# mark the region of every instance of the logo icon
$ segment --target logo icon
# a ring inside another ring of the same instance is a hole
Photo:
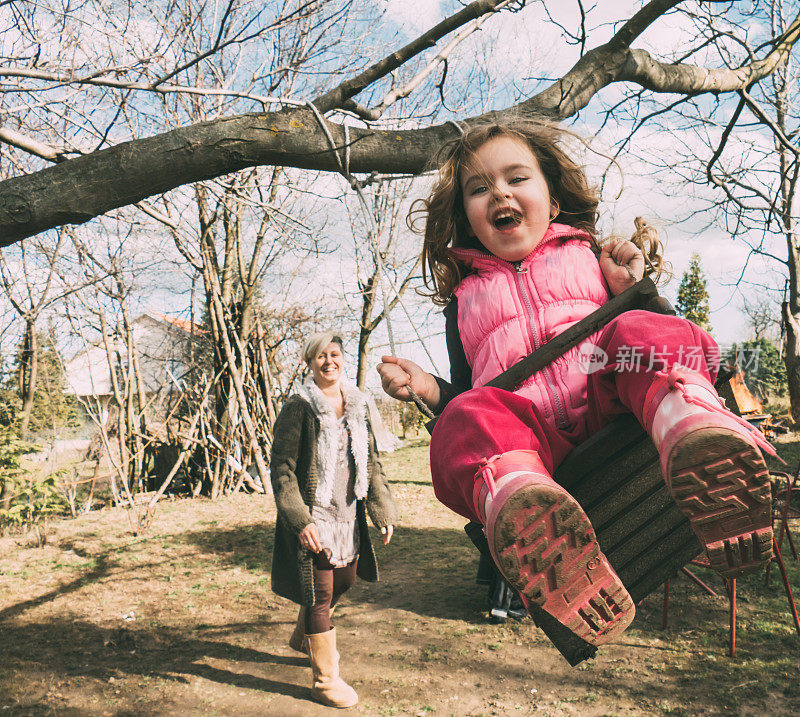
[[[579,370],[583,373],[587,375],[594,373],[605,367],[608,362],[608,354],[600,347],[595,345],[590,342],[586,342],[579,347],[579,351],[577,359]]]

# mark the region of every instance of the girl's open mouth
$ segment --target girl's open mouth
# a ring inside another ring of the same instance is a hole
[[[522,220],[522,214],[516,210],[508,210],[510,211],[504,212],[495,218],[493,222],[495,228],[502,231],[512,229],[520,225]]]

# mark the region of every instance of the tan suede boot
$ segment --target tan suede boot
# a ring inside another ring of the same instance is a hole
[[[347,708],[356,705],[358,701],[358,697],[354,689],[341,679],[339,675],[339,654],[336,649],[336,632],[333,628],[325,633],[306,635],[306,643],[311,664],[314,683],[312,690],[315,699],[328,706],[340,708]]]
[[[296,624],[288,643],[293,650],[307,654],[307,652],[304,641],[305,635],[305,625],[306,607],[300,606]]]

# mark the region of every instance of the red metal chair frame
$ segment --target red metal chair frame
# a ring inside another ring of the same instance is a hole
[[[785,479],[787,487],[773,494],[773,502],[778,508],[780,512],[774,513],[773,517],[778,526],[778,536],[777,540],[778,546],[782,549],[784,537],[786,537],[795,560],[800,560],[789,525],[789,519],[800,518],[800,511],[791,505],[792,496],[800,493],[800,487],[798,483],[800,479],[800,461],[793,477],[788,473],[780,471],[770,471],[771,476]],[[770,573],[768,564],[766,575],[766,584],[769,584]]]
[[[737,593],[736,578],[723,579],[725,588],[729,599],[729,656],[733,657],[736,653],[737,607]],[[798,636],[800,636],[800,619],[781,553],[778,541],[773,537],[773,544],[774,556],[767,566],[767,570],[773,561],[777,562],[783,581],[789,607]],[[668,579],[664,584],[664,601],[663,606],[662,629],[666,629],[668,625],[669,595],[670,582]],[[682,571],[706,592],[714,597],[717,593],[687,568],[683,567]],[[708,563],[704,556],[690,562],[690,564],[708,568]]]

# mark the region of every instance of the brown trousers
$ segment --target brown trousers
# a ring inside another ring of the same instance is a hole
[[[330,611],[341,595],[355,583],[358,557],[344,567],[334,567],[328,559],[327,554],[323,551],[315,555],[313,573],[315,596],[315,603],[306,611],[305,626],[306,634],[317,634],[331,630]]]

